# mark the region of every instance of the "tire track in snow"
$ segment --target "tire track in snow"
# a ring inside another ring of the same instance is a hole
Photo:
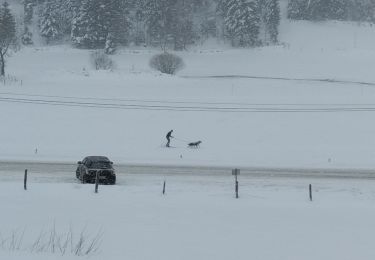
[[[375,83],[371,82],[342,80],[337,79],[333,79],[325,78],[327,79],[313,78],[299,78],[277,77],[262,76],[240,75],[210,75],[206,76],[202,75],[203,76],[180,76],[180,77],[188,79],[251,79],[272,80],[292,81],[315,82],[331,83],[348,84],[354,84],[368,86],[375,87]]]

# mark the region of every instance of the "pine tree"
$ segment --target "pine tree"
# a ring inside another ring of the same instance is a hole
[[[105,13],[104,9],[106,5],[101,5],[101,0],[83,0],[75,18],[73,19],[71,39],[73,44],[78,47],[83,48],[102,48],[104,47],[107,34],[108,33],[103,31],[105,26],[102,22]]]
[[[263,1],[262,20],[264,24],[266,32],[269,35],[270,41],[273,44],[278,42],[278,29],[280,22],[280,10],[279,1],[277,0],[261,0],[262,3]]]
[[[72,23],[71,40],[73,44],[74,45],[81,48],[90,48],[91,46],[91,40],[92,42],[91,36],[89,32],[90,19],[89,12],[89,4],[90,4],[89,0],[82,0],[82,1],[78,10],[73,19]]]
[[[307,15],[308,1],[304,0],[289,0],[287,10],[287,15],[289,19],[298,20],[300,20],[307,19]]]
[[[357,21],[361,21],[367,16],[365,11],[366,7],[365,7],[367,3],[365,3],[371,0],[352,0],[348,2],[348,15],[351,20]]]
[[[291,0],[288,4],[288,18],[300,20],[298,19],[314,20],[318,21],[323,20],[345,20],[348,18],[350,10],[349,9],[350,4],[350,0]],[[360,0],[363,1],[367,0]]]
[[[370,23],[375,23],[375,1],[373,0],[364,0],[364,10],[365,15],[363,21],[372,22]]]
[[[259,44],[260,16],[259,9],[257,1],[251,0],[223,0],[221,7],[223,12],[224,18],[224,24],[226,28],[227,33],[227,37],[231,38],[232,45],[237,46],[254,46]]]
[[[72,25],[71,38],[74,45],[81,48],[104,48],[106,44],[108,35],[111,35],[112,39],[116,46],[118,43],[127,41],[127,35],[129,26],[127,17],[126,17],[124,8],[125,4],[124,0],[83,0],[73,20]]]
[[[42,10],[39,23],[40,31],[41,36],[44,37],[48,45],[51,41],[53,41],[58,39],[61,37],[61,33],[60,26],[58,22],[58,15],[57,10],[58,12],[56,1],[54,0],[47,0],[47,1],[43,6],[43,10]]]
[[[171,35],[172,35],[174,42],[174,50],[181,50],[185,49],[188,44],[192,43],[195,37],[193,30],[193,2],[185,0],[177,0],[173,15],[175,17],[171,20],[175,21],[173,23]]]
[[[145,5],[145,0],[140,0],[135,2],[133,11],[134,15],[132,18],[132,21],[133,25],[131,29],[132,29],[133,39],[136,46],[138,46],[142,44],[145,45],[146,43],[146,39],[145,18],[145,13],[143,8]]]
[[[8,2],[4,2],[2,6],[0,8],[0,76],[4,76],[5,74],[5,59],[8,52],[11,46],[12,47],[16,42],[16,26],[15,19],[10,10]]]
[[[114,54],[116,51],[117,46],[115,38],[113,35],[114,34],[109,33],[107,37],[104,49],[104,52],[107,54]]]
[[[108,19],[110,20],[109,25],[109,32],[111,35],[112,39],[116,45],[120,44],[124,45],[128,45],[129,39],[130,31],[132,27],[132,23],[130,17],[130,5],[129,0],[108,0],[109,5],[108,8],[109,15]]]
[[[33,17],[34,9],[34,4],[33,0],[25,0],[23,1],[24,7],[24,24],[26,25],[30,25],[32,21]]]
[[[216,1],[202,0],[201,1],[197,1],[193,2],[194,4],[194,16],[195,24],[196,22],[198,28],[193,29],[197,31],[199,38],[205,40],[211,37],[217,37],[218,25],[217,27],[216,18],[217,15],[216,10]]]
[[[175,25],[173,34],[174,42],[174,50],[184,50],[186,49],[188,44],[190,44],[194,42],[195,35],[193,31],[193,22],[191,19],[187,18],[183,18],[177,22]]]
[[[173,17],[172,14],[173,5],[174,5],[173,0],[146,0],[144,4],[143,10],[145,19],[145,24],[147,29],[148,40],[151,45],[159,45],[165,50],[169,38],[172,25],[171,21]]]
[[[94,0],[94,14],[97,19],[93,24],[94,30],[96,34],[98,46],[99,47],[101,48],[105,46],[105,43],[108,35],[111,31],[112,23],[111,1],[107,0]]]
[[[363,21],[375,23],[375,1],[373,0],[351,0],[347,2],[348,9],[347,14],[350,19],[356,21]]]
[[[307,5],[306,14],[306,19],[311,20],[320,21],[326,19],[326,15],[325,4],[327,0],[305,0]]]
[[[306,0],[307,2],[307,8],[308,12],[307,15],[307,19],[320,21],[321,20],[343,20],[346,18],[347,14],[347,6],[348,0]]]
[[[78,11],[80,4],[81,0],[60,0],[57,7],[59,11],[58,23],[62,34],[66,35],[66,36],[70,35],[72,29],[72,25],[73,19],[76,15]]]
[[[173,45],[174,50],[181,50],[186,48],[187,44],[192,43],[194,39],[193,24],[193,13],[194,1],[190,0],[146,0],[144,5],[143,12],[144,20],[145,18],[146,31],[149,41],[153,45],[160,45],[165,50],[169,45]]]
[[[346,20],[348,16],[348,0],[327,0],[325,4],[326,4],[326,9],[325,7],[326,15],[325,19],[336,20]]]

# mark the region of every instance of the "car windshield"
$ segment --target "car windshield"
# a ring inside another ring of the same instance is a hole
[[[110,162],[106,161],[93,161],[95,162],[91,162],[88,166],[90,168],[95,168],[104,169],[111,168],[111,166]]]

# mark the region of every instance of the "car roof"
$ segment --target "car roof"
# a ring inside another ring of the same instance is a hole
[[[110,161],[107,157],[103,156],[89,156],[85,157],[85,159],[95,162],[110,162]]]

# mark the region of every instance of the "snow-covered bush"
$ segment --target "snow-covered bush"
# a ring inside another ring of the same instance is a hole
[[[23,34],[21,38],[22,44],[25,45],[32,45],[33,43],[32,37],[32,33],[26,25],[25,28],[25,29]]]
[[[170,74],[174,74],[179,70],[183,68],[184,64],[182,58],[176,55],[165,52],[166,53],[159,54],[152,57],[150,61],[150,66],[155,69],[163,73]]]
[[[91,53],[91,60],[92,64],[96,70],[111,70],[114,68],[114,64],[111,58],[102,50],[97,50]]]

